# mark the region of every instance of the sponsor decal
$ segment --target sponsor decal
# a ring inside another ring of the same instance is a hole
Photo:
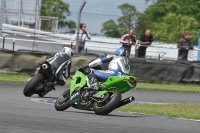
[[[76,92],[76,93],[72,95],[70,99],[72,100],[73,99],[80,94],[78,93],[80,92]]]

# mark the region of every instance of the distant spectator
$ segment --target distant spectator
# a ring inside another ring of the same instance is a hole
[[[123,44],[122,47],[126,48],[128,51],[130,56],[130,54],[132,45],[135,45],[136,41],[134,33],[134,30],[132,29],[130,30],[129,30],[128,34],[123,35],[121,38],[121,43]]]
[[[183,34],[183,38],[180,39],[178,43],[178,48],[179,50],[178,55],[179,53],[178,58],[182,60],[187,60],[188,52],[191,48],[191,51],[193,49],[193,45],[190,39],[190,36],[188,32],[186,32]]]
[[[146,48],[152,44],[153,40],[153,36],[151,35],[151,31],[148,29],[147,28],[144,34],[140,36],[138,43],[139,44],[142,46],[139,46],[136,52],[136,57],[143,57],[143,59],[146,55]]]
[[[90,40],[91,38],[91,34],[90,36],[89,32],[86,31],[86,24],[82,23],[80,23],[80,28],[79,32],[76,31],[74,35],[74,39],[76,40],[78,34],[79,34],[78,43],[79,44],[78,53],[84,53],[85,42],[86,38]]]

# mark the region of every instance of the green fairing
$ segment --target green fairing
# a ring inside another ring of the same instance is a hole
[[[74,91],[76,88],[81,88],[85,85],[87,81],[86,82],[85,76],[82,72],[78,71],[77,70],[74,76],[73,76],[71,81],[70,88],[70,97],[71,95]],[[80,80],[79,84],[78,82],[77,84],[77,80]]]
[[[99,94],[104,94],[108,91],[105,90],[108,90],[112,88],[116,88],[122,93],[126,92],[133,88],[135,88],[135,86],[133,82],[129,82],[131,81],[129,80],[131,77],[136,81],[137,81],[136,77],[127,75],[123,75],[119,76],[110,76],[105,82],[101,83],[100,84],[104,86],[105,86],[103,91],[96,92]],[[132,86],[134,87],[131,87]]]
[[[119,76],[111,76],[104,82],[99,82],[99,85],[104,86],[103,90],[102,91],[98,91],[97,94],[101,94],[101,95],[106,93],[107,91],[108,90],[112,88],[116,88],[122,93],[126,92],[133,88],[135,88],[135,86],[134,82],[130,81],[130,78],[133,78],[135,82],[136,80],[137,82],[137,78],[133,76],[123,74]],[[75,74],[72,79],[70,87],[70,96],[76,88],[82,88],[87,82],[85,78],[85,75],[81,72],[77,70]],[[80,80],[79,84],[78,82],[77,84],[77,80]]]

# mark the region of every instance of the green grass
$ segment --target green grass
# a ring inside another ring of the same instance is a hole
[[[130,104],[123,106],[120,108],[117,109],[124,112],[134,112],[146,114],[151,114],[165,116],[174,117],[185,118],[192,119],[196,119],[200,120],[200,104],[137,104],[135,105]]]
[[[139,90],[154,90],[169,91],[183,92],[187,92],[200,93],[200,85],[194,84],[164,84],[148,83],[138,83],[136,89]]]
[[[30,75],[26,74],[8,74],[0,73],[0,82],[13,82],[26,83],[27,81],[30,77]],[[66,84],[67,85],[71,84],[70,83],[70,79],[67,79]]]
[[[155,90],[170,91],[183,92],[187,92],[200,93],[200,85],[194,84],[165,84],[149,83],[142,83],[138,82],[136,89],[139,90]],[[30,76],[27,74],[6,74],[0,73],[0,81],[3,82],[23,82],[25,83],[27,81]],[[66,85],[70,86],[70,82],[71,78],[67,79]]]
[[[0,81],[3,82],[18,82],[23,83],[27,81],[30,77],[29,75],[25,74],[6,74],[0,73]]]

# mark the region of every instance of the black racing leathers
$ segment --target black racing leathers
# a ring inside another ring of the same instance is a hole
[[[70,75],[71,64],[71,60],[70,56],[64,53],[64,52],[61,52],[57,53],[52,57],[47,58],[46,61],[48,61],[51,65],[53,68],[55,76],[59,85],[64,85],[66,80]]]

